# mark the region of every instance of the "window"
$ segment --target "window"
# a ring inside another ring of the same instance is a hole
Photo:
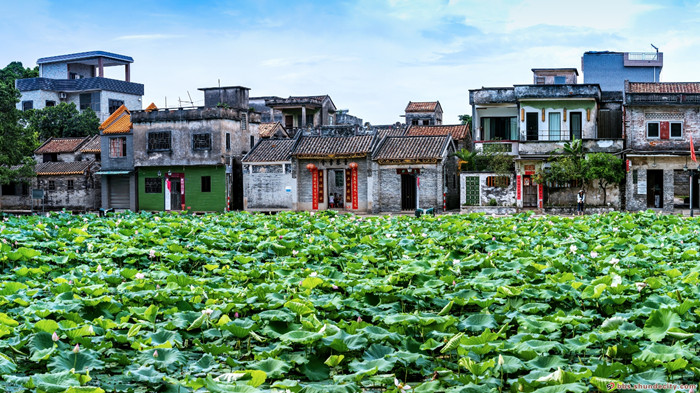
[[[250,138],[250,148],[252,149],[255,145],[255,140],[254,136],[251,135]]]
[[[673,138],[682,138],[682,123],[678,122],[671,122],[670,125],[670,137]]]
[[[211,176],[202,176],[201,179],[201,192],[211,192]]]
[[[56,188],[55,181],[53,180],[49,180],[48,183],[48,189],[49,191],[53,191],[57,189]]]
[[[333,125],[333,116],[331,115],[329,115],[329,125]]]
[[[1,188],[2,191],[2,195],[7,196],[27,196],[29,193],[29,188],[27,183],[12,182],[8,184],[3,184]]]
[[[43,161],[44,163],[49,162],[58,162],[58,160],[57,153],[44,153],[43,156]]]
[[[211,139],[211,134],[207,133],[203,133],[199,134],[193,134],[192,139],[192,144],[193,150],[211,150],[212,146]]]
[[[23,101],[22,104],[22,110],[25,111],[33,109],[33,101],[29,100],[30,101]]]
[[[145,178],[145,193],[162,193],[162,182],[161,178],[156,177],[158,178]]]
[[[551,112],[553,113],[549,113],[549,140],[561,140],[561,113],[555,112]]]
[[[118,138],[110,138],[109,142],[110,142],[109,150],[110,152],[110,158],[119,158],[127,156],[126,149],[126,137],[120,137]]]
[[[114,113],[117,110],[124,104],[124,101],[122,100],[118,100],[110,99],[108,100],[109,112],[110,114]]]
[[[565,84],[566,82],[566,77],[564,76],[555,76],[554,79],[554,84]]]
[[[67,180],[67,190],[70,191],[74,190],[74,180]]]
[[[542,85],[545,84],[545,77],[541,76],[537,76],[535,79],[535,83],[538,85]]]
[[[226,133],[226,150],[229,151],[230,151],[231,147],[231,137],[230,133]]]
[[[481,120],[481,124],[483,135],[483,140],[489,141],[490,140],[518,140],[517,117],[483,117]]]
[[[412,125],[418,125],[419,123],[418,119],[412,119]]]
[[[171,150],[171,134],[168,130],[164,132],[152,132],[148,133],[147,142],[147,149],[149,152],[154,151],[167,151]]]
[[[510,184],[510,178],[506,176],[488,176],[486,180],[487,186],[492,187],[499,187],[504,188],[509,186]]]
[[[92,93],[88,93],[80,94],[79,98],[80,104],[80,109],[81,111],[89,108],[96,112],[100,112],[100,92],[94,92]]]
[[[56,101],[50,100],[46,100],[45,103],[45,107],[54,107],[56,105]]]
[[[652,139],[659,138],[659,123],[657,122],[650,122],[648,123],[647,124],[647,138]]]
[[[246,130],[247,128],[247,115],[246,113],[242,113],[241,116],[241,130]]]

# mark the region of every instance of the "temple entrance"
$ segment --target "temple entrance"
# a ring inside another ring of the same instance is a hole
[[[538,193],[537,194],[538,189],[537,185],[532,180],[531,176],[525,175],[523,178],[523,207],[537,207]]]

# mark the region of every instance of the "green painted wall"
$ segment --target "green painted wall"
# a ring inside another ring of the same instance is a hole
[[[138,205],[139,210],[151,210],[160,211],[164,210],[165,202],[164,192],[168,192],[163,179],[162,182],[162,193],[145,193],[145,178],[158,177],[158,172],[161,171],[161,179],[169,170],[173,173],[185,173],[185,205],[193,211],[224,211],[226,206],[226,180],[225,167],[221,166],[183,167],[178,166],[174,167],[151,167],[138,169]],[[202,176],[211,176],[211,192],[201,192],[201,180]]]

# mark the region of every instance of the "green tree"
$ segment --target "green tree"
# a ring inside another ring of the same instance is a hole
[[[15,62],[17,61],[9,63],[4,69],[0,69],[0,81],[7,83],[14,87],[14,82],[16,79],[31,78],[39,76],[38,66],[32,69],[24,67],[21,62]]]
[[[586,163],[586,174],[588,180],[599,180],[599,186],[603,194],[604,199],[603,203],[607,205],[607,197],[606,192],[608,186],[622,182],[625,176],[623,160],[609,153],[592,153],[587,156]]]
[[[15,106],[19,102],[20,92],[14,86],[6,81],[0,80],[0,184],[7,184],[22,178],[34,176],[33,168],[34,162],[32,155],[33,151],[37,146],[37,134],[21,126],[19,122],[22,113]]]
[[[24,112],[24,119],[28,129],[37,133],[39,140],[43,140],[53,137],[80,137],[89,136],[97,134],[100,123],[94,111],[88,108],[79,113],[74,103],[61,103],[53,107],[48,107],[37,110],[32,110]]]
[[[459,120],[461,123],[462,124],[471,124],[472,120],[472,116],[468,114],[462,114],[464,115],[459,115]]]

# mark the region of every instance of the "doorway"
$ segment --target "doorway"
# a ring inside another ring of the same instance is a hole
[[[537,184],[534,183],[530,175],[525,175],[527,176],[523,176],[523,207],[537,207],[537,201],[538,197],[537,192]]]
[[[534,112],[527,112],[526,115],[526,134],[527,140],[538,140],[538,113]]]
[[[328,187],[328,209],[344,209],[345,193],[345,169],[328,169],[327,172],[328,177],[327,181]]]
[[[180,178],[171,178],[170,201],[171,199],[171,210],[181,210],[181,183]]]
[[[647,202],[649,208],[663,208],[664,198],[663,192],[664,188],[663,179],[663,170],[647,170]]]
[[[416,209],[416,179],[415,175],[409,174],[401,174],[401,211],[411,211]]]

